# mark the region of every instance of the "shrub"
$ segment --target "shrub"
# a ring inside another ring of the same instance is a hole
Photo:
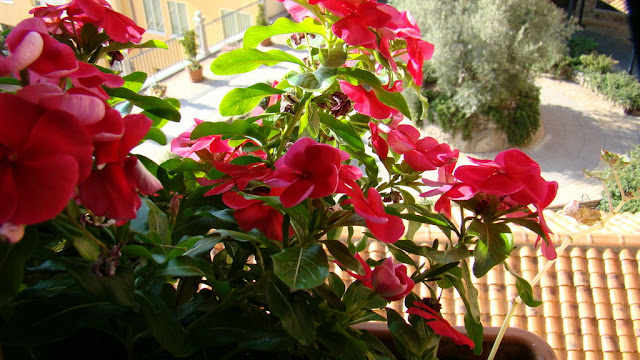
[[[194,30],[188,30],[183,33],[183,38],[179,40],[179,41],[183,47],[183,49],[188,61],[190,62],[189,67],[190,70],[195,70],[200,69],[201,65],[197,59],[197,53],[198,45],[196,39],[196,34]]]
[[[588,73],[589,80],[602,95],[621,105],[626,113],[630,113],[636,110],[640,109],[640,84],[634,76],[624,72],[615,72],[602,74],[596,73]]]
[[[574,36],[568,40],[568,44],[569,56],[573,58],[577,58],[581,56],[581,55],[590,54],[597,49],[599,44],[592,38],[584,35],[579,34]]]
[[[432,109],[429,113],[455,113],[454,117],[444,126],[445,119],[440,118],[439,123],[447,131],[465,130],[471,128],[474,114],[497,113],[489,109],[503,109],[518,96],[529,93],[536,75],[542,70],[558,62],[567,51],[566,42],[574,28],[565,24],[563,12],[550,2],[535,0],[514,0],[510,1],[494,0],[445,1],[435,0],[393,0],[397,7],[411,11],[423,31],[423,38],[435,44],[435,52],[430,64],[437,82],[438,93],[436,98],[429,98]],[[505,129],[515,127],[511,125],[503,125]],[[528,119],[525,123],[536,124]],[[505,121],[504,116],[497,121]],[[524,133],[531,133],[530,128]],[[444,101],[444,96],[450,100]]]
[[[631,163],[627,166],[619,171],[619,177],[623,190],[628,194],[633,193],[638,194],[640,187],[640,146],[638,146],[627,155],[631,158]],[[621,202],[621,195],[615,180],[607,182],[606,187],[612,198],[613,206],[615,207]],[[640,199],[628,201],[621,209],[621,212],[640,212]],[[605,192],[602,193],[603,199],[597,207],[602,210],[608,211],[609,207],[606,198],[607,197]]]
[[[590,54],[588,55],[580,55],[578,59],[579,59],[579,69],[587,73],[606,73],[611,71],[613,66],[619,62],[609,56],[602,54]]]
[[[540,122],[539,103],[540,105],[539,89],[532,85],[531,88],[524,91],[514,98],[512,106],[504,107],[489,107],[486,113],[502,130],[506,132],[509,143],[516,146],[525,146],[538,129]]]

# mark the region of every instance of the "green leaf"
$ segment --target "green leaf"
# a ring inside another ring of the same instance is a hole
[[[283,327],[288,334],[304,345],[308,345],[312,343],[316,335],[316,331],[312,316],[310,305],[301,297],[294,297],[287,288],[276,283],[276,281],[267,281],[266,296],[270,311],[280,318]]]
[[[360,136],[349,122],[345,120],[341,121],[330,115],[325,113],[320,113],[320,118],[321,122],[329,128],[335,135],[340,141],[358,151],[364,151],[365,147],[361,137]]]
[[[155,205],[152,201],[148,199],[144,199],[144,200],[149,208],[148,219],[148,224],[149,232],[155,232],[159,235],[159,239],[161,242],[161,244],[170,245],[171,241],[169,229],[169,220],[166,214]]]
[[[141,245],[133,244],[129,244],[122,247],[121,252],[124,255],[135,257],[143,257],[147,259],[152,260],[155,262],[160,263],[164,260],[164,256],[159,256],[156,254],[154,254],[145,247]]]
[[[461,244],[449,250],[440,251],[433,249],[429,247],[422,247],[422,254],[429,259],[439,264],[443,264],[460,261],[466,259],[472,255],[464,244]]]
[[[10,78],[0,78],[0,84],[5,85],[13,85],[20,86],[20,82],[18,79]]]
[[[121,265],[117,268],[114,277],[98,277],[92,270],[93,263],[81,258],[60,257],[59,261],[76,280],[81,287],[90,294],[101,300],[106,299],[123,306],[131,307],[135,305],[134,296],[134,278],[132,270],[128,266]]]
[[[129,89],[122,87],[118,88],[104,88],[108,95],[114,98],[110,103],[120,101],[116,98],[126,99],[134,105],[139,107],[158,117],[179,123],[181,116],[178,108],[169,102],[165,100],[152,96],[147,96],[141,95]]]
[[[36,246],[37,242],[36,236],[30,236],[35,235],[35,231],[31,232],[28,228],[26,234],[22,240],[15,244],[11,244],[5,241],[0,241],[0,275],[0,305],[4,304],[16,295],[23,281],[24,270],[26,261],[28,260]]]
[[[528,281],[521,277],[505,262],[504,265],[507,270],[510,274],[516,278],[516,287],[518,294],[522,300],[527,306],[532,307],[536,307],[540,306],[543,302],[534,296],[532,286]]]
[[[311,18],[307,18],[299,23],[287,18],[281,17],[276,20],[272,25],[266,26],[253,26],[246,30],[243,41],[243,45],[244,49],[249,49],[256,48],[263,40],[276,35],[296,33],[312,33],[324,36],[325,32],[324,26],[317,23],[317,21]]]
[[[164,42],[160,40],[150,40],[139,44],[135,44],[131,42],[121,43],[115,42],[104,48],[102,52],[108,52],[121,50],[125,49],[140,48],[153,48],[168,49],[168,45]]]
[[[323,91],[327,89],[333,85],[337,76],[337,70],[335,69],[321,66],[315,71],[311,73],[304,73],[290,72],[286,77],[287,81],[292,85],[300,87],[305,89]]]
[[[196,126],[190,135],[193,140],[206,136],[214,135],[233,136],[244,136],[256,139],[258,136],[257,124],[248,122],[245,120],[240,119],[232,122],[233,123],[219,122],[212,122],[206,121]]]
[[[408,264],[416,268],[418,268],[417,264],[402,250],[392,244],[387,244],[387,248],[396,260],[403,263]]]
[[[478,237],[478,241],[473,253],[475,260],[473,271],[476,277],[484,276],[490,269],[504,261],[510,254],[513,249],[513,236],[510,229],[506,224],[502,223],[497,224],[493,223],[485,223],[475,218],[468,227],[468,234]]]
[[[213,238],[209,237],[201,239],[197,242],[191,247],[182,255],[186,256],[197,257],[204,253],[210,253],[212,249],[222,239],[218,238]]]
[[[153,271],[153,275],[160,276],[176,276],[180,277],[189,276],[206,276],[209,280],[214,280],[215,276],[213,272],[213,263],[188,256],[179,256],[169,261],[169,262],[158,267]]]
[[[239,49],[224,53],[215,58],[211,65],[211,71],[217,75],[231,75],[244,73],[252,71],[262,65],[271,66],[284,62],[294,63],[302,66],[304,64],[301,60],[294,56],[281,50],[272,50],[265,52],[255,49],[248,49]]]
[[[182,326],[178,320],[175,313],[171,311],[165,302],[151,292],[142,290],[135,293],[136,300],[139,305],[145,320],[148,329],[156,340],[163,348],[176,357],[185,357],[197,350],[197,347],[191,342],[187,332]]]
[[[339,48],[334,48],[330,49],[320,49],[319,57],[321,64],[327,67],[332,68],[338,68],[345,64],[347,57],[347,53],[343,49]]]
[[[360,275],[365,275],[364,269],[362,265],[342,242],[338,240],[326,240],[322,242],[327,248],[330,253],[345,267],[354,271]]]
[[[282,94],[285,91],[276,89],[264,83],[259,83],[246,88],[237,88],[232,90],[225,95],[221,101],[219,110],[221,115],[226,116],[242,115],[254,109],[264,97],[272,95]]]
[[[272,256],[274,267],[274,273],[288,286],[294,289],[309,289],[323,284],[328,275],[329,271],[328,261],[323,248],[320,244],[312,244],[303,248],[299,247],[286,248],[281,252]]]
[[[147,78],[147,74],[143,72],[137,71],[139,72],[134,72],[123,77],[125,81],[122,87],[130,90],[137,93],[141,90]]]
[[[417,359],[422,352],[421,340],[419,335],[412,326],[406,323],[403,317],[398,314],[395,310],[387,307],[386,309],[387,317],[387,322],[395,344],[398,349],[405,359]]]
[[[143,141],[146,140],[151,140],[161,145],[166,145],[167,143],[167,138],[163,131],[159,128],[151,127],[143,139]]]
[[[467,312],[464,317],[465,328],[467,332],[467,336],[474,342],[474,354],[479,355],[482,353],[483,349],[482,345],[483,343],[483,327],[481,323],[474,321],[473,317]]]

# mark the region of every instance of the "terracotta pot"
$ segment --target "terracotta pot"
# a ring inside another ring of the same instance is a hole
[[[199,69],[193,70],[186,68],[186,69],[189,74],[191,81],[195,83],[203,81],[204,78],[203,73],[203,69],[201,66]]]
[[[260,45],[265,46],[271,46],[273,43],[271,39],[272,38],[268,38],[264,40],[260,43]]]
[[[538,336],[528,331],[516,328],[508,328],[502,341],[495,359],[498,360],[558,360],[557,356],[548,343]],[[442,336],[437,357],[441,360],[486,360],[499,330],[499,327],[484,327],[483,354],[476,356],[467,346],[454,344],[447,338]],[[367,330],[377,337],[391,349],[394,348],[392,337],[386,323],[378,323],[372,322],[370,323],[359,324],[353,327],[362,330]],[[460,326],[455,326],[456,330],[466,334],[464,327]]]

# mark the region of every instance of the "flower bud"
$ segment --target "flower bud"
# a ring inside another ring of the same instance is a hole
[[[373,270],[371,277],[371,281],[374,291],[387,300],[392,301],[402,299],[411,292],[415,284],[407,274],[407,268],[402,264],[394,264],[393,258],[387,258],[384,262]]]

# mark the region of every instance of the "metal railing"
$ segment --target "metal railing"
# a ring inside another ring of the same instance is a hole
[[[225,45],[242,39],[244,33],[253,23],[258,11],[258,0],[246,6],[229,12],[218,18],[205,22],[201,12],[197,11],[194,20],[196,24],[195,30],[199,43],[199,53],[198,59],[200,60],[222,49]],[[169,49],[146,49],[124,59],[121,68],[124,75],[137,71],[142,71],[149,74],[145,87],[169,77],[182,69],[187,65],[179,38],[175,37],[165,41]]]

